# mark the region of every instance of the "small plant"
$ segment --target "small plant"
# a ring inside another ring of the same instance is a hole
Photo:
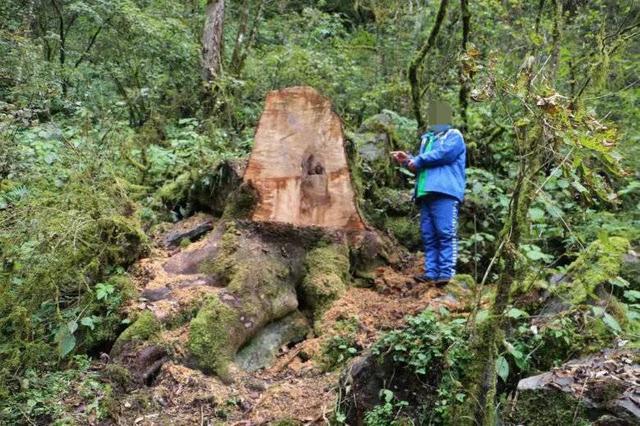
[[[360,349],[353,336],[340,334],[329,337],[323,346],[321,360],[321,364],[325,370],[332,370],[337,368],[344,364],[347,360],[356,356],[360,353]]]
[[[392,391],[387,389],[381,389],[379,395],[382,401],[382,404],[376,406],[370,411],[366,413],[364,421],[365,426],[401,426],[412,424],[409,420],[400,418],[400,415],[403,409],[409,405],[408,401],[397,400],[397,399]]]

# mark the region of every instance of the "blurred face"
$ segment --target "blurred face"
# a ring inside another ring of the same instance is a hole
[[[430,101],[428,108],[428,122],[429,126],[446,124],[450,125],[452,121],[452,110],[450,106],[446,103],[441,101]]]

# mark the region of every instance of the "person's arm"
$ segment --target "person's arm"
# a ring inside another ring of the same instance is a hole
[[[460,132],[456,130],[452,131],[449,131],[446,137],[441,137],[434,141],[433,147],[431,151],[419,155],[412,158],[409,165],[415,167],[415,169],[420,170],[429,167],[435,167],[440,166],[454,162],[457,157],[464,151],[464,142]]]

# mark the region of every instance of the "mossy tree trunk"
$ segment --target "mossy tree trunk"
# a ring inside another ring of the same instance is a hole
[[[432,49],[434,45],[447,12],[448,0],[441,0],[434,24],[427,39],[417,52],[412,60],[408,69],[408,74],[411,90],[411,95],[414,114],[417,122],[418,132],[422,132],[425,128],[425,120],[422,113],[421,104],[422,95],[418,75],[418,71],[424,60],[428,52]]]
[[[504,313],[509,304],[512,287],[520,272],[518,265],[520,261],[519,246],[528,229],[528,212],[536,193],[536,181],[542,169],[541,165],[545,152],[544,147],[549,141],[544,130],[545,123],[543,115],[524,105],[526,120],[521,120],[532,124],[520,126],[514,123],[516,156],[520,159],[515,186],[511,197],[508,214],[502,233],[502,240],[499,251],[500,263],[503,267],[499,277],[494,300],[490,313],[490,319],[479,326],[475,334],[475,347],[477,364],[475,376],[471,378],[472,384],[470,401],[475,404],[473,411],[473,424],[487,426],[496,424],[496,370],[495,365],[500,345],[504,338],[506,324]],[[533,59],[530,55],[525,60],[519,78],[524,91],[523,101],[530,105],[535,105],[535,97],[531,90],[534,78]]]
[[[468,100],[470,89],[470,77],[465,71],[463,62],[459,66],[459,78],[460,82],[459,97],[460,114],[462,123],[461,131],[466,132],[468,125],[467,111],[468,105]],[[461,0],[462,35],[461,54],[463,55],[467,52],[471,29],[471,13],[469,7],[469,0]]]

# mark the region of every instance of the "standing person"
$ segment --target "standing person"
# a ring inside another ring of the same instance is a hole
[[[455,274],[457,255],[457,228],[459,205],[463,201],[465,186],[466,149],[461,132],[451,126],[452,115],[450,106],[440,102],[432,102],[429,106],[429,127],[427,132],[422,135],[419,153],[416,157],[401,151],[392,152],[394,159],[400,164],[417,174],[414,195],[414,199],[420,210],[420,230],[424,247],[424,273],[415,277],[418,282],[431,282],[437,285],[446,285]]]

